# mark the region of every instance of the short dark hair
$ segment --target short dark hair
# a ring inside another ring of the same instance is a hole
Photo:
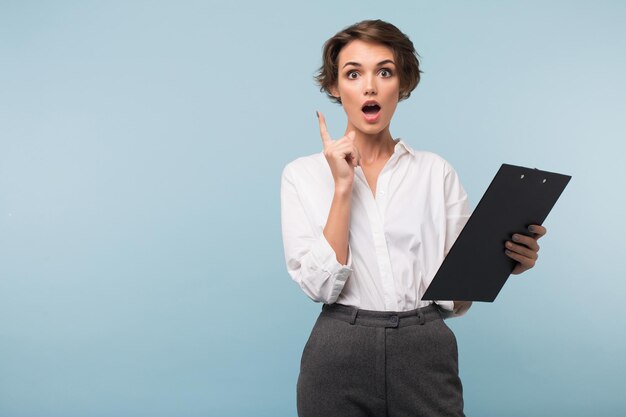
[[[393,52],[398,70],[400,85],[400,91],[399,100],[403,100],[409,97],[420,81],[420,72],[418,55],[411,40],[394,25],[381,20],[364,20],[342,30],[326,41],[323,47],[323,64],[318,70],[315,79],[320,88],[320,92],[325,92],[332,101],[341,103],[341,99],[330,94],[331,88],[336,86],[338,79],[338,57],[341,49],[351,41],[356,40],[382,44],[390,48]]]

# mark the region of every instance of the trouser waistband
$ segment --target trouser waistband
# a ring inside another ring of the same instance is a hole
[[[439,307],[435,304],[409,311],[400,312],[388,311],[375,311],[359,309],[352,307],[336,303],[334,304],[324,304],[320,316],[328,317],[344,321],[353,324],[374,327],[401,327],[419,324],[422,325],[430,321],[441,319],[444,317]]]

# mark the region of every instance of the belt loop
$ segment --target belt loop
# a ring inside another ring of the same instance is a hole
[[[357,317],[358,311],[358,309],[354,307],[351,315],[350,324],[353,325],[354,325]]]
[[[422,309],[418,309],[417,315],[418,315],[419,324],[422,325],[426,324],[425,323],[425,315],[423,311],[420,310]]]

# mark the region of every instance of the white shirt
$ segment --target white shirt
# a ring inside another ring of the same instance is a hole
[[[380,173],[374,197],[361,168],[355,168],[355,179],[353,184],[347,265],[342,265],[336,259],[336,254],[323,234],[334,192],[334,182],[328,163],[322,153],[299,158],[287,165],[282,173],[281,194],[281,209],[282,231],[287,269],[292,278],[312,300],[331,304],[335,302],[367,310],[386,311],[406,311],[429,305],[432,301],[422,301],[421,298],[470,215],[467,196],[455,171],[444,159],[430,152],[412,150],[403,140],[397,140],[394,152]],[[452,311],[453,301],[436,301],[444,308]]]

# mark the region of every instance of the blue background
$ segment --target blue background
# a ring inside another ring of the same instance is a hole
[[[321,62],[321,44],[341,28],[365,18],[388,19],[411,37],[422,57],[423,79],[412,97],[398,106],[391,132],[416,148],[439,152],[457,168],[474,207],[502,162],[566,173],[574,177],[545,223],[548,228],[536,269],[510,280],[494,304],[476,303],[465,317],[448,321],[458,336],[467,415],[477,416],[614,416],[626,414],[626,341],[624,247],[626,104],[626,3],[618,1],[558,2],[338,2],[155,2],[1,2],[0,13],[0,416],[295,416],[295,386],[301,352],[321,305],[310,301],[285,272],[280,232],[279,183],[282,167],[292,159],[321,150],[314,110],[326,113],[331,136],[343,134],[345,113],[317,90],[311,78]]]

